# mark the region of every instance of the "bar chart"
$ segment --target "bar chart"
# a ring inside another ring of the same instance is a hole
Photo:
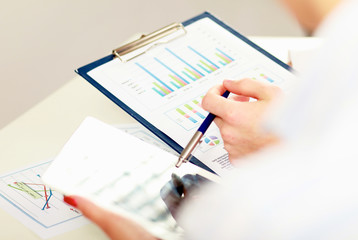
[[[204,110],[202,109],[201,105],[201,101],[203,97],[204,96],[200,96],[196,98],[169,111],[166,114],[170,119],[178,124],[182,127],[187,130],[191,130],[194,128],[198,127],[206,117],[208,113]]]
[[[189,45],[184,47],[179,51],[167,47],[163,49],[163,53],[157,57],[153,57],[152,61],[145,64],[137,62],[135,64],[140,70],[146,74],[146,78],[151,81],[151,88],[157,95],[164,97],[186,86],[203,78],[235,61],[235,60],[231,55],[216,47],[211,47],[208,49],[199,49]]]
[[[270,71],[262,67],[255,67],[253,70],[245,74],[245,77],[264,82],[269,83],[273,83],[277,84],[283,81],[282,79],[274,74]]]
[[[218,62],[220,62],[220,64],[222,64],[224,66],[234,61],[235,60],[228,55],[219,49],[217,48],[218,53],[216,53],[216,57],[217,56],[222,60]]]

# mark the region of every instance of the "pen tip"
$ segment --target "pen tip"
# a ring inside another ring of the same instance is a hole
[[[182,165],[182,163],[186,162],[186,159],[182,157],[179,157],[178,161],[175,166],[178,168]]]

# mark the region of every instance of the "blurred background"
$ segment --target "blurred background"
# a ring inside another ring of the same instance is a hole
[[[122,42],[137,33],[147,33],[174,22],[183,21],[204,11],[209,11],[246,36],[302,36],[303,32],[290,14],[280,5],[279,0],[146,0],[18,0],[10,1],[0,0],[1,5],[0,14],[0,129],[70,80],[76,75],[73,70],[108,54]]]

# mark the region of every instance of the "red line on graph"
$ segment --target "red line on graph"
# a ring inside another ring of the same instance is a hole
[[[42,186],[44,187],[44,191],[46,206],[46,208],[50,208],[49,205],[48,196],[47,192],[46,185],[42,184],[29,183],[25,183],[23,182],[24,184],[29,185],[33,185]],[[18,182],[13,183],[15,184]]]
[[[47,205],[46,203],[47,207],[48,208],[49,208],[48,199],[46,187],[44,184],[44,192],[46,201]]]

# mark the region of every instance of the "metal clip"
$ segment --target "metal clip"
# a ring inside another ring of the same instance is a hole
[[[120,61],[125,62],[132,60],[132,59],[141,55],[147,52],[153,48],[159,45],[167,43],[176,39],[186,34],[186,31],[184,27],[181,23],[174,23],[158,30],[147,35],[143,35],[138,39],[113,50],[112,52]],[[133,54],[125,60],[124,56]],[[169,36],[173,36],[172,38],[168,38]],[[164,41],[158,41],[162,39]]]

